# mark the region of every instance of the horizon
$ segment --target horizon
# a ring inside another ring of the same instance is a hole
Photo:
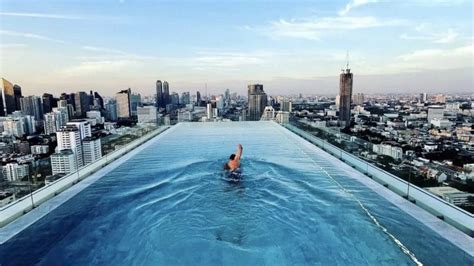
[[[460,0],[452,1],[405,1],[356,0],[311,2],[252,2],[234,1],[223,3],[212,1],[191,2],[187,1],[174,2],[162,1],[139,3],[132,1],[103,1],[99,3],[93,1],[67,2],[53,1],[23,2],[0,0],[0,19],[1,55],[0,74],[6,79],[21,86],[25,95],[47,92],[53,93],[96,90],[108,97],[127,87],[144,95],[153,94],[155,80],[168,80],[171,92],[204,91],[206,85],[209,94],[222,92],[227,89],[244,95],[248,84],[261,83],[268,95],[297,94],[335,95],[338,91],[338,75],[347,62],[354,75],[354,93],[468,93],[474,88],[474,59],[472,2]]]

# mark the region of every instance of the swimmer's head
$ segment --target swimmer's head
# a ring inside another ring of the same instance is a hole
[[[231,154],[229,158],[230,160],[234,160],[236,155],[235,154]]]

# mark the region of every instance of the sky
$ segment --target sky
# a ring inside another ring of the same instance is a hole
[[[207,88],[208,93],[220,93],[227,89],[245,94],[248,83],[262,83],[268,94],[337,94],[339,85],[338,76],[347,63],[354,74],[354,92],[376,93],[419,92],[437,93],[472,92],[474,88],[473,0],[371,0],[273,1],[225,1],[189,0],[185,1],[75,0],[66,1],[0,0],[0,75],[12,82],[21,86],[25,95],[96,90],[107,96],[129,87],[134,91],[147,95],[153,94],[156,80],[168,80],[171,91],[203,91]]]

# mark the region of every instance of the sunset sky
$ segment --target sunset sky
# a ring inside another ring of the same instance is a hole
[[[151,96],[156,79],[169,81],[172,92],[203,90],[207,82],[209,92],[222,92],[227,88],[244,94],[247,83],[262,82],[269,94],[309,93],[314,94],[337,94],[338,75],[346,63],[346,54],[349,53],[349,63],[354,75],[354,92],[469,92],[474,90],[473,1],[449,0],[413,0],[409,1],[389,0],[301,1],[93,1],[20,1],[0,0],[0,76],[22,86],[25,95],[33,94],[69,92],[93,89],[109,96],[126,87]]]

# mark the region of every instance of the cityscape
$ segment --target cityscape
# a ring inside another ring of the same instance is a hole
[[[147,265],[315,265],[366,265],[387,264],[472,265],[474,259],[474,50],[472,33],[473,3],[469,1],[394,1],[363,0],[299,2],[235,2],[224,4],[206,0],[202,3],[155,1],[134,4],[129,0],[75,3],[55,2],[26,4],[0,0],[0,159],[0,265],[58,264]],[[157,11],[171,15],[169,20],[153,17]],[[248,17],[252,10],[261,14],[261,19]],[[230,161],[239,165],[234,170],[229,167]],[[426,16],[422,22],[416,12]]]

